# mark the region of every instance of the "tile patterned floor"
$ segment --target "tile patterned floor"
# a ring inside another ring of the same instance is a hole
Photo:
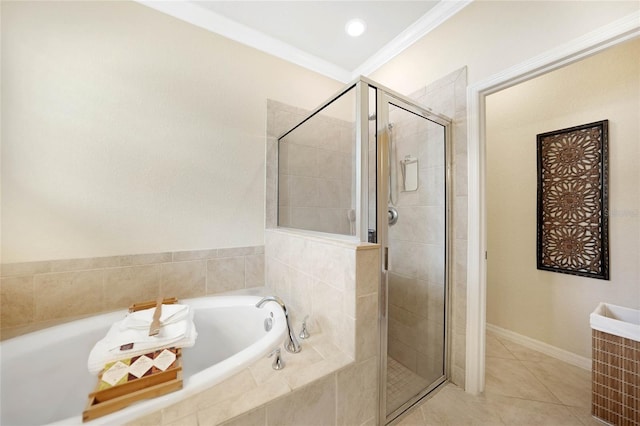
[[[590,416],[591,386],[591,375],[590,371],[576,367],[487,332],[486,383],[485,394],[478,396],[467,395],[461,388],[449,383],[433,396],[414,409],[399,422],[398,426],[454,425],[539,425],[550,426],[573,425],[603,425]]]
[[[417,375],[393,358],[388,357],[387,374],[387,412],[395,410],[408,400],[416,395],[428,386],[427,380]]]

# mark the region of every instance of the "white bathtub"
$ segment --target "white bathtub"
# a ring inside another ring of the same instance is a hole
[[[6,426],[56,424],[63,425],[82,424],[82,413],[87,403],[87,395],[95,387],[97,378],[87,371],[87,357],[95,342],[103,337],[112,323],[123,318],[126,310],[75,321],[0,342],[0,424]],[[269,302],[261,308],[254,307],[260,296],[212,296],[179,301],[194,308],[194,319],[198,335],[195,347],[183,349],[183,389],[166,395],[136,403],[124,409],[84,424],[120,424],[153,412],[199,392],[216,384],[243,369],[281,344],[286,334],[285,314],[277,303]],[[273,327],[270,332],[265,332],[264,321],[273,314]]]

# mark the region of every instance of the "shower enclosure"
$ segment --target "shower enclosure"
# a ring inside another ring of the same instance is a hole
[[[450,119],[366,78],[360,77],[318,108],[278,139],[278,225],[346,236],[360,241],[381,244],[380,297],[380,424],[390,422],[446,380],[448,375],[448,350],[447,317],[450,219],[449,198]]]

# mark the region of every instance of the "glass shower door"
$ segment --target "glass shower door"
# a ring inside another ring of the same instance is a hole
[[[446,379],[446,352],[447,236],[446,157],[446,127],[428,118],[430,112],[388,96],[377,107],[385,109],[377,131],[381,136],[381,153],[378,166],[382,173],[379,177],[383,184],[378,186],[387,194],[379,194],[379,211],[386,206],[388,220],[378,222],[378,227],[387,227],[381,234],[381,243],[388,248],[387,267],[383,275],[387,285],[386,304],[386,361],[383,366],[383,372],[386,376],[383,401],[386,419],[390,421]]]

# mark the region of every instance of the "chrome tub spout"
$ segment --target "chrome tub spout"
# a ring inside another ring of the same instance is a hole
[[[262,298],[255,306],[260,309],[266,303],[270,301],[274,301],[280,305],[283,311],[285,316],[288,335],[285,344],[285,348],[288,352],[293,353],[297,353],[301,351],[301,347],[296,339],[296,338],[289,321],[288,312],[285,304],[279,297],[275,296],[270,296]]]

